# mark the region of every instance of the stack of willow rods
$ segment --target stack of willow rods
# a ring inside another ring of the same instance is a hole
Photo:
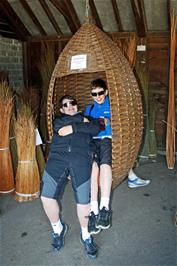
[[[168,107],[167,124],[166,143],[166,155],[167,165],[169,169],[173,169],[174,168],[175,160],[175,131],[174,129],[176,125],[175,124],[175,103],[174,84],[174,68],[175,60],[176,40],[176,32],[177,16],[173,13],[175,12],[171,12],[170,17],[171,23],[170,42],[170,58],[169,77],[169,92]]]
[[[143,99],[144,107],[143,106],[144,116],[144,127],[143,138],[140,150],[138,155],[140,159],[141,160],[148,159],[149,157],[149,117],[148,119],[149,111],[148,103],[149,93],[149,73],[148,66],[145,64],[141,64],[138,60],[135,67],[136,75],[137,77],[139,82],[139,86],[141,87]]]
[[[47,146],[48,142],[47,130],[46,115],[47,98],[48,92],[49,84],[53,70],[55,66],[54,47],[54,46],[50,44],[50,45],[46,43],[42,43],[41,48],[42,52],[43,50],[42,54],[38,67],[41,76],[42,84],[42,92],[41,90],[42,95],[40,105],[40,127],[40,132],[42,136],[43,141],[45,141]]]
[[[1,84],[0,82],[0,193],[9,193],[13,191],[14,189],[14,179],[12,163],[11,155],[9,147],[9,130],[11,117],[12,113],[13,103],[13,94],[8,85],[6,82],[2,82]]]
[[[19,103],[24,104],[28,106],[33,110],[33,115],[38,118],[37,119],[38,121],[39,105],[39,93],[37,89],[35,87],[31,86],[29,87],[25,87],[22,91],[22,92],[17,95]],[[41,145],[37,145],[36,148],[36,156],[39,168],[39,170],[41,174],[42,175],[45,165],[44,153]]]
[[[39,196],[39,186],[40,182],[38,166],[37,164],[35,151],[36,145],[35,141],[36,137],[35,132],[35,124],[33,116],[29,107],[25,105],[22,105],[17,114],[17,118],[14,125],[14,129],[15,133],[17,146],[18,162],[16,177],[15,199],[18,201],[27,201],[35,199]]]
[[[27,86],[29,87],[24,87],[22,91],[20,93],[16,94],[18,98],[17,97],[17,101],[19,101],[19,105],[21,103],[23,103],[29,106],[33,112],[34,116],[38,117],[37,116],[39,112],[39,90],[33,86]]]

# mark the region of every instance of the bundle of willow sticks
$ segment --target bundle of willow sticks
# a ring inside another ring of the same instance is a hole
[[[17,148],[18,160],[18,164],[16,174],[16,182],[15,195],[15,199],[19,201],[27,201],[35,199],[39,196],[39,187],[40,183],[39,172],[36,157],[36,144],[35,140],[36,135],[35,130],[35,123],[33,115],[30,108],[26,105],[22,105],[17,114],[17,118],[14,125],[14,129],[16,138]]]
[[[12,112],[13,104],[13,93],[6,82],[2,82],[1,84],[0,82],[0,193],[9,193],[13,191],[14,189],[14,177],[12,163],[11,155],[9,147],[9,129]]]

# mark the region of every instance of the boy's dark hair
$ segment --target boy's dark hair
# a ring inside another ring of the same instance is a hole
[[[107,90],[107,86],[105,81],[101,79],[96,79],[92,81],[91,84],[91,90],[95,89],[97,87],[103,88],[105,92]]]
[[[75,98],[73,96],[69,95],[65,95],[61,97],[59,101],[60,107],[61,109],[63,101],[65,99],[71,100],[75,100],[77,102]]]

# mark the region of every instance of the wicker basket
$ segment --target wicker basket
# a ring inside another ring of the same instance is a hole
[[[90,82],[96,78],[101,78],[105,80],[108,85],[112,117],[111,122],[113,135],[112,144],[112,153],[113,163],[112,167],[114,180],[113,181],[113,187],[115,187],[126,177],[129,170],[133,165],[138,152],[141,140],[143,124],[143,117],[141,96],[136,79],[128,62],[122,54],[116,44],[104,33],[96,26],[91,23],[84,23],[81,27],[67,44],[59,57],[52,75],[49,87],[47,107],[47,113],[48,131],[50,139],[52,138],[52,119],[53,107],[56,114],[58,111],[58,99],[65,94],[70,94],[77,99],[80,109],[84,110],[86,105],[92,101],[90,94]],[[87,55],[87,62],[85,68],[77,69],[71,69],[71,61],[75,55]]]

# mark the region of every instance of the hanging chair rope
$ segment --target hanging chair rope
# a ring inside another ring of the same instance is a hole
[[[89,0],[86,0],[86,5],[85,16],[85,20],[87,23],[91,22],[92,18],[91,19],[92,16],[90,14],[90,9]]]
[[[89,0],[86,0],[86,7],[85,16],[87,20],[89,16]]]

